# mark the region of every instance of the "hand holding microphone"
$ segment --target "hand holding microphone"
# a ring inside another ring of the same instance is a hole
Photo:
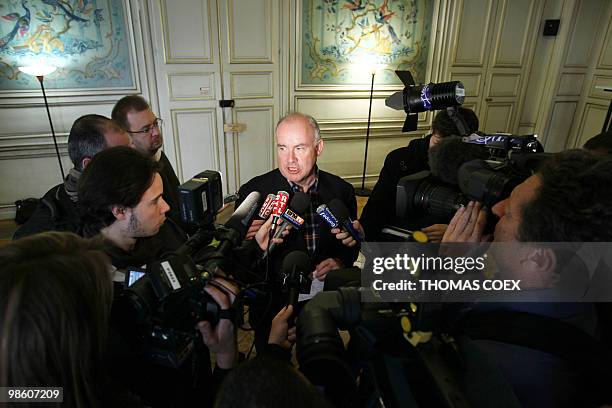
[[[347,209],[343,202],[338,199],[333,199],[327,205],[323,204],[318,207],[316,211],[319,216],[328,223],[328,225],[332,228],[331,232],[336,235],[336,238],[341,240],[343,244],[350,247],[354,246],[363,241],[363,230],[358,221],[351,220]]]
[[[269,194],[262,205],[258,214],[256,218],[252,222],[247,231],[245,238],[247,240],[253,239],[262,226],[269,217],[272,212],[276,198],[276,194]]]

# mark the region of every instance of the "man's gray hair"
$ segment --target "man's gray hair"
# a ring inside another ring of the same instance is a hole
[[[280,125],[285,121],[298,117],[305,118],[308,122],[314,133],[314,139],[316,143],[321,139],[320,128],[318,123],[315,118],[309,115],[294,111],[292,111],[287,113],[282,117],[279,120],[276,125],[275,131],[275,135]]]

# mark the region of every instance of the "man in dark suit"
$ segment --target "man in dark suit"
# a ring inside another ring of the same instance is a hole
[[[237,207],[245,197],[253,191],[257,191],[263,196],[283,190],[292,195],[298,191],[308,194],[311,200],[310,207],[301,215],[305,220],[304,226],[298,231],[292,231],[283,238],[284,242],[278,245],[270,255],[270,272],[273,276],[278,273],[284,256],[293,250],[301,250],[307,253],[313,261],[314,269],[312,273],[313,279],[324,280],[330,271],[351,266],[357,257],[359,248],[352,239],[345,239],[347,234],[338,234],[316,215],[316,209],[319,205],[328,203],[333,199],[340,199],[347,208],[351,218],[355,220],[357,208],[353,186],[337,176],[318,169],[316,164],[318,156],[323,152],[324,145],[317,122],[313,117],[299,113],[290,113],[279,120],[276,129],[278,168],[260,176],[255,177],[241,187],[239,191],[240,200],[236,203]],[[280,296],[277,292],[273,297],[273,305],[266,315],[273,316],[281,305]],[[263,221],[255,221],[246,238],[251,239],[263,225]]]
[[[178,192],[179,180],[171,164],[161,148],[163,144],[163,136],[161,130],[163,120],[153,113],[149,104],[145,99],[138,95],[130,95],[119,99],[112,111],[112,118],[124,128],[130,135],[134,144],[134,148],[142,154],[162,164],[162,168],[160,172],[164,187],[163,197],[170,207],[168,216],[187,232],[191,231],[190,227],[181,221]]]

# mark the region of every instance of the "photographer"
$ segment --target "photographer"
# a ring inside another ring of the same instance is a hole
[[[491,212],[498,218],[492,241],[504,243],[495,258],[503,262],[504,269],[520,276],[537,288],[546,288],[559,279],[558,274],[565,262],[553,249],[538,242],[612,242],[612,194],[607,185],[612,172],[612,160],[583,150],[574,150],[561,153],[549,161],[535,174],[516,187],[508,198],[494,205]],[[480,340],[478,344],[489,358],[495,362],[513,388],[521,403],[527,406],[574,406],[585,403],[591,395],[577,395],[583,372],[558,355],[502,341]],[[548,318],[571,325],[568,336],[578,329],[581,334],[595,335],[597,327],[597,315],[593,303],[506,303],[472,306],[470,314],[477,317],[486,312],[517,312]],[[444,235],[443,242],[479,242],[487,238],[482,235],[488,214],[479,203],[471,202],[468,206],[457,211]],[[514,333],[531,339],[546,338],[550,333],[543,326],[534,332]],[[562,336],[548,342],[562,344],[570,337]],[[501,318],[498,322],[500,332],[509,324]],[[517,251],[516,242],[531,242]],[[580,344],[571,344],[569,348],[581,348]]]
[[[470,109],[459,107],[454,111],[444,110],[437,113],[432,124],[432,134],[420,139],[412,140],[408,146],[397,149],[389,153],[386,158],[378,180],[363,210],[360,219],[368,241],[383,241],[387,239],[381,231],[385,225],[396,225],[395,214],[396,188],[399,180],[405,176],[429,169],[428,158],[428,151],[443,139],[453,135],[460,135],[469,134],[478,130],[479,123],[476,114]],[[430,241],[439,242],[446,228],[445,224],[421,225],[420,220],[414,220],[413,226],[398,225],[412,229],[422,229],[427,234]],[[461,123],[458,128],[457,121]]]
[[[116,147],[104,151],[95,156],[81,177],[79,184],[79,203],[82,214],[84,236],[100,234],[106,241],[105,251],[116,269],[114,278],[117,289],[122,289],[123,271],[130,266],[139,267],[158,260],[180,247],[186,239],[185,233],[165,215],[169,208],[162,196],[164,188],[159,172],[160,164],[127,147]],[[186,404],[192,405],[199,401],[212,399],[211,378],[208,351],[203,347],[196,347],[199,351],[192,356],[192,364],[184,363],[179,371],[152,366],[142,361],[137,362],[141,371],[130,378],[120,369],[116,373],[123,376],[126,382],[133,381],[132,385],[157,405]],[[217,355],[217,366],[223,370],[233,367],[236,363],[236,340],[233,322],[222,318],[214,329],[207,321],[198,324],[205,345]],[[236,291],[226,281],[221,284],[232,301]],[[231,305],[220,303],[221,309],[227,309]],[[207,285],[206,290],[219,291]],[[141,350],[131,350],[137,354]]]

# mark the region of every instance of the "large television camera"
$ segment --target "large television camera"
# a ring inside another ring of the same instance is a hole
[[[297,321],[297,357],[301,372],[338,407],[382,406],[387,407],[464,407],[493,406],[492,401],[503,401],[506,407],[520,406],[514,395],[493,368],[477,364],[483,359],[465,337],[451,335],[440,316],[444,313],[440,304],[386,303],[362,303],[362,289],[345,287],[337,291],[320,293],[304,307]],[[338,329],[350,331],[350,339],[346,348]]]
[[[143,355],[154,363],[174,368],[180,367],[193,350],[196,333],[195,326],[198,321],[207,320],[214,326],[225,313],[205,290],[206,285],[210,284],[218,268],[223,268],[225,262],[232,257],[232,250],[242,242],[246,229],[243,221],[250,218],[260,204],[259,193],[248,196],[225,225],[214,225],[213,221],[223,202],[220,173],[206,170],[180,186],[179,193],[183,221],[200,227],[177,251],[163,255],[161,260],[149,264],[144,268],[129,268],[126,272],[126,286],[114,302],[113,311],[114,320],[128,341],[143,351]],[[229,312],[227,317],[232,317],[236,314]]]
[[[417,173],[401,178],[397,185],[396,206],[396,221],[400,226],[404,225],[413,228],[420,228],[428,225],[414,225],[414,220],[423,217],[433,217],[436,223],[448,223],[456,211],[471,200],[482,202],[489,209],[498,202],[508,197],[511,191],[533,173],[547,156],[537,140],[537,135],[520,136],[507,134],[485,134],[477,133],[462,138],[456,137],[445,140],[430,150],[429,160],[431,170]]]

